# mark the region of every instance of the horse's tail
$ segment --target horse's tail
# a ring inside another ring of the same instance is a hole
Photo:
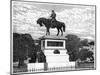
[[[63,22],[63,30],[65,33],[65,24]]]

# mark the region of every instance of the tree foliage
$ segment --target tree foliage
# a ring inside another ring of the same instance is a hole
[[[16,62],[14,61],[19,61],[19,65],[18,63],[19,67],[23,65],[24,64],[24,60],[28,58],[29,57],[32,59],[28,62],[35,63],[36,61],[37,58],[39,60],[36,62],[46,62],[46,58],[43,52],[41,51],[40,40],[33,40],[33,39],[30,34],[23,34],[13,33],[13,61]],[[37,45],[35,45],[35,41],[36,42],[40,43]]]
[[[70,34],[66,36],[67,40],[66,41],[66,48],[68,52],[69,56],[69,60],[72,61],[76,61],[78,59],[78,55],[80,46],[80,38],[78,36],[71,34]]]
[[[90,44],[94,45],[94,42],[92,42],[88,43],[88,40],[87,39],[81,40],[80,39],[78,36],[71,34],[70,34],[66,36],[67,40],[66,41],[66,48],[68,52],[69,56],[69,60],[72,61],[76,61],[77,59],[81,59],[82,61],[87,59],[88,57],[92,62],[94,60],[93,53],[93,52],[87,49],[84,49],[83,46],[87,46],[88,48],[89,44]],[[80,49],[82,50],[79,50]]]
[[[23,34],[13,33],[13,61],[19,61],[19,66],[24,64],[24,59],[25,59],[29,56],[31,56],[33,51],[35,52],[34,49],[34,41],[31,36],[30,34]]]
[[[87,44],[91,45],[95,45],[94,41],[92,41]]]
[[[79,41],[81,42],[81,46],[88,46],[89,44],[88,45],[88,40],[86,39]]]
[[[92,61],[94,60],[93,53],[94,52],[87,50],[89,49],[82,49],[79,53],[79,59],[82,61],[88,59],[86,58],[90,58],[91,62]]]

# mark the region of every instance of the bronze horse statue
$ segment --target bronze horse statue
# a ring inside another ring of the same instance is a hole
[[[61,37],[63,34],[64,31],[65,33],[65,24],[62,22],[56,21],[58,20],[55,21],[53,26],[51,26],[51,19],[47,19],[43,17],[42,17],[37,20],[37,24],[39,24],[41,26],[45,25],[46,29],[46,35],[50,35],[49,29],[52,28],[57,28],[58,32],[57,35],[58,37],[60,30],[61,32]]]

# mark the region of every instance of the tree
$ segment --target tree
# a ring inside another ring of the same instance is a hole
[[[78,36],[71,34],[69,34],[65,37],[67,38],[66,43],[66,48],[68,52],[69,56],[69,60],[72,61],[76,61],[78,59],[78,55],[80,46],[80,38]]]
[[[82,61],[87,59],[87,57],[88,49],[82,49],[79,53],[79,59]]]
[[[31,56],[33,51],[34,51],[34,41],[31,36],[30,34],[23,34],[13,33],[13,61],[19,61],[18,67],[22,66],[24,63],[24,59],[25,59],[29,56]]]
[[[95,45],[94,41],[92,41],[87,44],[92,45],[94,46]]]
[[[37,62],[41,63],[42,62],[46,63],[46,57],[42,50],[41,51],[40,41],[39,40],[35,43],[39,43],[34,45],[36,46],[34,48],[35,50],[34,54],[32,54],[31,60],[28,61],[31,63],[36,63],[36,58],[37,60]]]
[[[88,50],[89,49],[83,49],[85,48],[81,49],[81,51],[79,53],[79,59],[82,61],[86,60],[88,58],[92,61],[94,61],[93,52]]]
[[[88,43],[88,39],[83,39],[85,40],[81,40],[81,46],[89,46]]]
[[[89,59],[90,57],[90,61],[94,62],[94,55],[93,57],[94,53],[92,51],[88,51],[87,56]]]

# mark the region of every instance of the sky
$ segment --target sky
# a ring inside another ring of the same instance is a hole
[[[64,22],[66,26],[66,32],[64,32],[64,36],[66,36],[68,34],[74,34],[82,38],[93,39],[95,39],[95,7],[93,6],[88,6],[76,5],[64,4],[60,4],[44,3],[28,2],[16,1],[12,1],[12,24],[13,32],[22,33],[27,33],[32,34],[30,35],[34,38],[32,39],[38,39],[40,37],[45,35],[46,33],[46,28],[44,26],[42,27],[39,26],[36,22],[38,18],[42,17],[49,18],[50,14],[51,14],[51,10],[55,10],[55,11],[57,15],[56,19],[59,21]],[[52,35],[56,35],[57,33],[57,29],[50,29],[50,34]]]

